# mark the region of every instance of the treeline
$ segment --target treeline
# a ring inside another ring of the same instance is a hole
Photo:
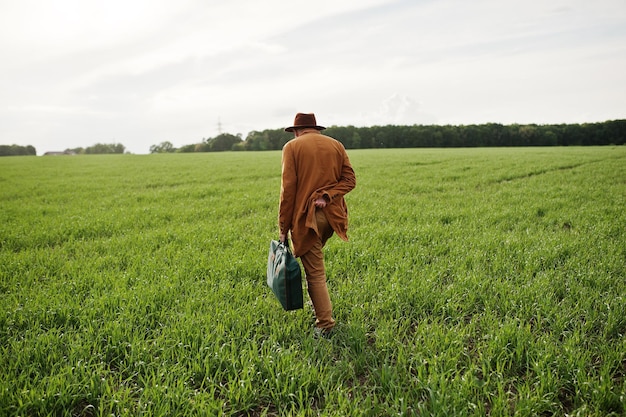
[[[391,125],[367,127],[333,126],[326,129],[324,133],[337,139],[348,149],[390,148],[413,148],[486,147],[558,146],[581,146],[624,145],[626,141],[626,120],[616,120],[597,123],[545,125],[529,124],[519,124],[505,125],[493,123],[477,125]],[[246,151],[280,150],[286,142],[293,138],[293,134],[280,129],[270,129],[250,132],[244,141],[239,135],[222,134],[214,138],[204,140],[200,143],[181,147],[177,149],[168,141],[151,147],[151,152],[210,152],[231,150]]]
[[[530,124],[519,124],[505,125],[493,123],[477,125],[392,125],[365,127],[345,126],[331,126],[323,132],[337,139],[348,149],[393,148],[412,148],[489,147],[556,146],[585,146],[622,145],[626,144],[626,119],[596,123],[544,125]],[[171,153],[280,150],[294,135],[281,129],[268,129],[261,131],[251,131],[244,141],[240,135],[223,133],[213,138],[204,139],[200,142],[176,148],[168,141],[150,147],[150,153]],[[79,147],[49,154],[121,154],[125,152],[125,146],[119,143],[108,144],[99,143],[86,148]],[[21,155],[37,155],[34,146],[0,145],[0,156]]]
[[[601,123],[581,124],[540,125],[533,124],[525,125],[514,124],[510,125],[494,124],[451,126],[422,125],[406,126],[378,126],[367,128],[343,127],[332,127],[327,130],[328,134],[340,140],[346,148],[404,148],[435,147],[439,148],[460,147],[512,147],[535,146],[581,146],[622,145],[626,143],[626,120],[616,120]]]
[[[80,147],[71,149],[66,149],[64,153],[73,154],[123,154],[127,148],[123,144],[119,143],[113,143],[109,144],[103,143],[98,143],[94,145],[84,148]]]
[[[32,145],[24,146],[17,145],[0,145],[0,156],[13,156],[36,155],[36,151],[35,147],[31,146]]]
[[[92,146],[84,148],[80,147],[71,149],[66,149],[63,151],[48,151],[43,155],[65,155],[88,154],[123,154],[126,149],[124,145],[117,143],[108,144],[102,143],[98,143]],[[29,155],[33,156],[37,155],[36,148],[30,145],[26,146],[14,145],[0,145],[0,156],[8,156]]]
[[[201,142],[196,144],[186,145],[180,148],[175,148],[171,142],[167,141],[161,143],[150,147],[150,153],[170,153],[177,152],[181,153],[200,152],[209,152],[232,151],[230,150],[240,151],[245,150],[243,141],[240,135],[234,135],[226,133],[223,133],[214,138],[205,139]]]

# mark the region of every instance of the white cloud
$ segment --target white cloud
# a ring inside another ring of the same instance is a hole
[[[359,126],[386,125],[390,124],[395,125],[434,124],[437,122],[435,117],[424,112],[422,104],[415,99],[406,95],[395,93],[384,99],[376,109],[372,111],[363,113],[350,123]]]

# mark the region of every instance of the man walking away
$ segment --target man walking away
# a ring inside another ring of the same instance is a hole
[[[297,113],[293,125],[284,131],[293,132],[295,137],[284,146],[282,152],[282,168],[279,213],[279,240],[284,243],[290,231],[294,256],[299,257],[305,270],[308,292],[314,308],[316,318],[315,329],[315,336],[329,337],[336,322],[332,316],[332,306],[326,282],[323,248],[327,240],[335,233],[347,242],[348,212],[343,196],[356,187],[356,178],[344,147],[339,141],[319,133],[326,128],[317,125],[314,113]]]

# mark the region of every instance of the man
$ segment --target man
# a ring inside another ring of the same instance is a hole
[[[339,141],[319,133],[326,128],[317,125],[314,113],[299,113],[295,116],[294,125],[284,130],[292,133],[296,136],[283,147],[282,156],[282,169],[279,214],[279,240],[283,243],[291,231],[294,256],[299,257],[304,267],[308,292],[316,314],[315,335],[325,337],[329,336],[335,324],[332,314],[332,306],[327,288],[323,249],[326,242],[334,233],[347,242],[348,210],[343,196],[355,188],[356,182],[355,175],[344,147]]]

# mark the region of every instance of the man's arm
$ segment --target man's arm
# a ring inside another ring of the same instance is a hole
[[[316,206],[321,207],[325,207],[325,205],[318,205],[317,201],[321,198],[328,204],[332,202],[335,198],[343,196],[352,190],[356,187],[356,177],[347,155],[344,150],[344,162],[342,166],[341,176],[338,182],[327,188],[321,190],[321,195],[316,200]]]
[[[295,203],[297,178],[293,156],[289,146],[284,146],[282,154],[282,161],[281,184],[279,207],[279,241],[284,242],[289,231],[292,227],[293,212],[295,208]]]

